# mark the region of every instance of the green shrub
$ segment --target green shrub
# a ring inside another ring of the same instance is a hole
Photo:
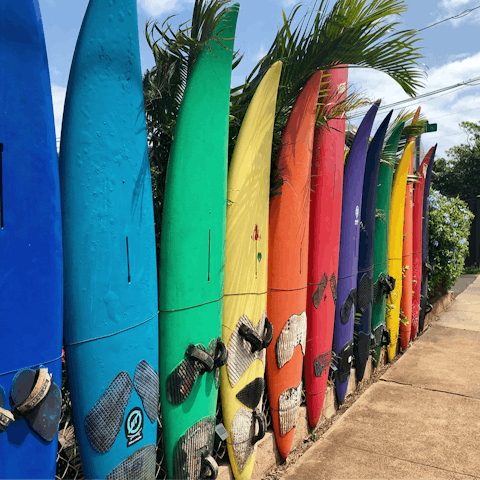
[[[455,282],[463,272],[465,259],[468,254],[468,243],[471,222],[474,216],[469,210],[466,203],[458,198],[449,198],[444,196],[439,192],[431,189],[429,199],[429,256],[430,262],[434,269],[429,278],[428,292],[429,298],[445,293]]]

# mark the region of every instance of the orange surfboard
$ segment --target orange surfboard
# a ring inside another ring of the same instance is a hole
[[[400,308],[400,337],[401,349],[404,350],[409,346],[411,332],[413,283],[412,270],[413,236],[413,186],[412,179],[413,173],[414,153],[411,158],[409,168],[405,199],[403,239],[402,262],[402,294]],[[421,107],[418,108],[411,123],[414,124],[417,122],[420,114]]]
[[[310,190],[311,180],[311,168],[316,110],[322,73],[318,71],[310,78],[296,100],[283,133],[282,142],[278,155],[278,165],[283,182],[279,195],[273,197],[270,203],[269,224],[269,271],[267,306],[267,315],[273,327],[273,339],[267,350],[267,377],[273,424],[278,449],[284,459],[288,456],[292,443],[298,408],[301,402],[303,357],[305,352],[307,323],[306,314]]]

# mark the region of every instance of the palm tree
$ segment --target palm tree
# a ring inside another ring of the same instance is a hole
[[[337,68],[367,67],[382,71],[397,81],[407,94],[414,96],[425,75],[418,62],[422,57],[418,43],[420,39],[416,30],[396,30],[399,24],[395,19],[408,9],[404,0],[336,0],[331,9],[329,0],[316,0],[311,8],[300,4],[294,7],[289,15],[283,15],[283,21],[267,53],[257,64],[241,85],[231,90],[231,114],[229,137],[230,152],[232,152],[244,116],[257,87],[266,71],[279,59],[284,63],[277,102],[272,155],[272,193],[279,188],[279,178],[275,174],[275,161],[282,133],[294,101],[310,76],[316,71]],[[161,214],[166,167],[176,119],[188,76],[200,51],[208,39],[228,4],[228,0],[195,0],[191,25],[181,24],[175,33],[169,23],[170,16],[161,26],[157,22],[147,23],[146,38],[153,52],[156,66],[144,76],[144,87],[148,129],[151,146],[151,158],[156,212],[157,236],[160,230]],[[339,110],[331,109],[327,115],[322,107],[323,89],[320,93],[317,124],[322,125]],[[358,94],[353,94],[342,108],[348,110],[361,103]],[[238,53],[234,58],[233,69],[242,60]],[[221,35],[216,40],[222,42]]]

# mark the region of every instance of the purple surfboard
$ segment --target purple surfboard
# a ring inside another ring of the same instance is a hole
[[[353,355],[354,307],[356,300],[356,293],[359,251],[360,223],[360,216],[367,149],[370,135],[380,101],[376,101],[360,124],[345,164],[339,258],[338,278],[334,333],[334,352],[337,358],[337,366],[335,378],[337,397],[340,404],[344,402],[348,384]]]

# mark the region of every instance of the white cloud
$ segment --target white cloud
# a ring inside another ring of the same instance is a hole
[[[472,9],[478,6],[478,2],[475,0],[443,0],[437,5],[443,12],[431,23],[435,23],[460,14],[472,8]],[[480,23],[480,9],[476,9],[470,13],[466,13],[458,18],[449,20],[449,22],[453,27],[457,27],[464,23]]]
[[[145,11],[150,15],[155,16],[177,9],[180,0],[141,0],[140,4]]]
[[[257,62],[261,60],[266,54],[267,52],[263,44],[261,44],[260,48],[257,54],[253,57],[252,61]]]
[[[57,148],[58,146],[58,140],[61,134],[61,129],[63,114],[64,104],[65,100],[66,88],[59,86],[55,84],[52,84],[52,95],[54,114],[55,123],[55,127],[57,142]]]
[[[423,144],[428,148],[438,142],[437,156],[444,156],[446,150],[467,140],[466,136],[459,126],[460,122],[465,121],[480,122],[480,85],[463,88],[455,91],[449,91],[409,103],[406,108],[412,111],[418,107],[422,106],[422,112],[430,122],[438,124],[438,131],[423,136]],[[480,77],[480,52],[461,59],[449,62],[441,66],[432,68],[429,72],[425,87],[417,92],[419,95],[440,89],[473,78]],[[409,98],[397,83],[385,74],[370,69],[349,69],[349,80],[356,89],[365,90],[369,98],[373,100],[381,98],[383,106]],[[383,110],[378,115],[376,125],[384,118],[389,110]],[[362,118],[356,118],[351,121],[357,125]],[[399,112],[400,108],[394,111],[394,116]]]
[[[453,9],[473,3],[473,0],[442,0],[439,5],[439,7],[446,9]]]

